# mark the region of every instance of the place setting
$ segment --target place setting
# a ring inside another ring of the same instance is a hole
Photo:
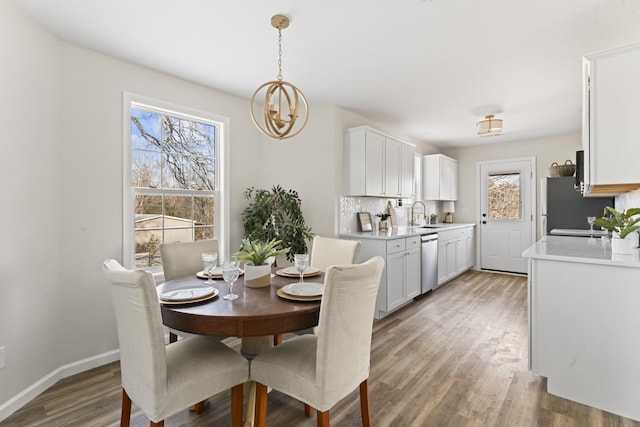
[[[223,269],[222,265],[217,266],[217,252],[210,252],[202,254],[203,270],[196,273],[196,276],[201,279],[205,279],[208,280],[204,283],[210,285],[216,283],[213,279],[215,278],[219,279],[223,278]],[[244,274],[244,270],[239,268],[238,272],[240,277]]]
[[[308,254],[294,254],[294,266],[288,268],[295,273],[291,276],[290,273],[283,271],[288,269],[277,270],[276,274],[285,277],[299,277],[300,281],[295,283],[288,284],[278,289],[277,294],[282,298],[297,301],[319,301],[322,297],[324,289],[324,284],[315,282],[304,282],[304,277],[315,276],[320,274],[320,270],[309,267],[309,259]]]
[[[189,285],[177,287],[165,287],[163,283],[157,287],[158,298],[161,304],[185,304],[205,301],[213,298],[217,296],[219,292],[216,288],[205,284],[199,285]]]

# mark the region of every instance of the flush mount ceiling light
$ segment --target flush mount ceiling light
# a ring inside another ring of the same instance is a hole
[[[282,69],[282,37],[281,30],[289,26],[289,19],[282,15],[276,15],[271,18],[271,25],[278,30],[278,71],[277,80],[270,81],[258,87],[251,98],[251,116],[254,123],[262,133],[270,137],[282,140],[295,136],[302,130],[308,121],[309,111],[306,99],[300,90],[292,84],[283,80]],[[264,96],[259,94],[264,90]]]
[[[493,115],[486,115],[484,120],[481,121],[476,124],[477,128],[477,134],[481,136],[496,136],[501,135],[503,128],[503,119],[495,119]]]

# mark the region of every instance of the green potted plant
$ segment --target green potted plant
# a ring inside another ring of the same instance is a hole
[[[267,262],[269,258],[288,253],[290,248],[279,248],[282,241],[274,239],[266,242],[253,241],[247,238],[243,239],[241,248],[234,254],[238,261],[244,261],[245,285],[248,287],[261,287],[270,286],[271,264]]]
[[[432,213],[430,216],[430,224],[437,224],[437,219],[438,217],[436,213]]]
[[[243,209],[241,216],[245,232],[245,237],[255,242],[268,242],[274,239],[281,241],[283,247],[289,248],[286,257],[289,261],[293,261],[293,254],[298,253],[307,253],[307,243],[313,236],[311,228],[306,226],[301,209],[301,200],[295,190],[285,190],[277,184],[271,190],[247,188],[244,193],[244,198],[251,201],[250,205]]]
[[[634,232],[640,229],[640,225],[637,224],[640,222],[640,208],[631,208],[621,212],[617,211],[611,207],[605,207],[609,214],[595,219],[594,224],[606,230],[612,231],[612,252],[619,254],[631,254],[634,248],[638,246],[638,234]]]
[[[387,221],[390,216],[390,214],[385,212],[381,212],[375,215],[380,218],[379,226],[379,230],[382,231],[386,231],[388,228],[388,223]]]

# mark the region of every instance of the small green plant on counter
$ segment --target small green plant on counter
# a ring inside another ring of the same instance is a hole
[[[234,254],[237,257],[238,261],[251,262],[253,265],[258,266],[265,264],[267,259],[271,257],[275,257],[279,255],[289,253],[289,248],[281,249],[279,246],[283,241],[274,239],[266,243],[251,240],[247,238],[242,240],[242,245],[239,251]]]
[[[635,217],[636,215],[640,215],[640,208],[632,208],[619,212],[612,208],[607,206],[606,209],[610,214],[595,219],[594,224],[604,229],[617,233],[619,238],[623,239],[631,233],[640,229],[640,225],[636,224],[640,222],[640,216]]]
[[[375,215],[381,219],[381,221],[386,221],[390,216],[390,214],[389,213],[381,212]]]

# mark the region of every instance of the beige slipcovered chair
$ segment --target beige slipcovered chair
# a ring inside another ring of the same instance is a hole
[[[218,252],[218,239],[208,239],[189,242],[183,242],[161,243],[159,248],[162,262],[164,277],[166,281],[188,276],[194,275],[203,269],[201,254],[207,252]],[[170,329],[170,342],[175,342],[178,334],[184,338],[193,336],[190,334]]]
[[[368,387],[372,327],[375,304],[385,260],[377,256],[362,264],[335,266],[329,268],[326,273],[324,293],[320,310],[318,334],[297,336],[255,357],[251,362],[251,379],[257,382],[256,409],[255,418],[257,427],[265,427],[267,408],[267,387],[271,387],[295,398],[316,409],[318,426],[329,426],[329,409],[359,386],[363,426],[370,426]],[[312,410],[308,410],[306,415],[311,415]]]
[[[164,419],[215,394],[231,388],[231,424],[239,427],[242,423],[242,384],[249,379],[249,364],[245,358],[220,342],[203,337],[195,337],[170,344],[165,346],[160,306],[153,278],[150,272],[126,270],[117,261],[110,259],[103,262],[103,274],[111,284],[113,304],[116,318],[120,351],[121,377],[123,392],[121,426],[129,426],[132,400],[150,420],[150,426],[164,426]]]
[[[333,265],[338,265],[355,264],[360,262],[361,242],[357,240],[345,240],[319,236],[315,235],[313,239],[309,265],[322,271],[325,272],[327,268]],[[298,335],[311,334],[317,333],[317,327],[297,331],[293,332]],[[274,339],[274,345],[279,345],[282,341],[282,335],[276,335]]]
[[[309,263],[311,267],[317,268],[322,271],[333,265],[355,264],[360,262],[361,242],[357,240],[347,240],[325,237],[316,235],[313,239],[310,259]]]

